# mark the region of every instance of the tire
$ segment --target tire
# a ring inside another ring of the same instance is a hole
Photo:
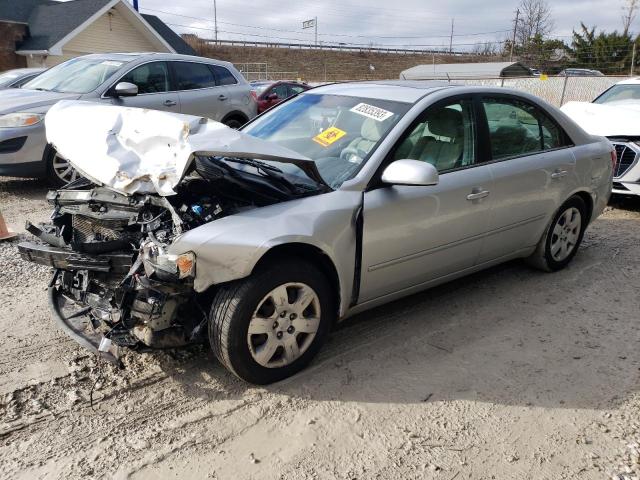
[[[336,314],[334,295],[324,274],[310,262],[281,259],[272,261],[248,278],[223,285],[216,292],[212,305],[209,320],[209,339],[214,354],[227,369],[243,380],[255,384],[268,384],[287,378],[305,368],[317,353],[325,341]],[[284,285],[289,285],[285,290],[290,305],[276,305],[274,291],[281,293]],[[312,294],[303,298],[302,293],[310,291],[315,295],[306,309],[298,310]],[[312,330],[315,325],[316,331],[313,335],[302,330]],[[299,312],[300,316],[295,318],[293,311]],[[254,332],[259,333],[249,333],[250,325]],[[294,341],[298,348],[292,347]],[[296,349],[299,356],[295,356]]]
[[[46,159],[46,168],[47,180],[50,185],[57,188],[64,186],[78,178],[80,175],[69,165],[67,161],[58,155],[55,149],[51,147]],[[68,169],[62,165],[67,164],[70,169],[67,174],[62,174]]]
[[[587,209],[584,200],[578,196],[573,195],[557,211],[542,237],[535,251],[526,261],[530,265],[543,271],[552,272],[560,270],[566,267],[577,253],[588,223],[586,216]],[[580,225],[571,224],[577,218]],[[562,248],[563,242],[567,247]],[[561,240],[567,238],[566,243]],[[560,250],[557,249],[560,244]]]
[[[226,119],[223,123],[229,127],[237,130],[238,129],[246,122],[243,122],[235,118]]]

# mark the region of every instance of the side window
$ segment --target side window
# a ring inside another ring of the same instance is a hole
[[[277,95],[279,99],[285,99],[289,96],[288,93],[288,89],[286,84],[281,84],[274,87],[273,88],[270,93],[272,94],[276,94]]]
[[[482,101],[488,124],[492,155],[492,159],[501,159],[514,156],[525,155],[564,146],[564,135],[561,129],[538,108],[530,104],[513,99],[489,98]]]
[[[298,85],[290,85],[291,93],[292,91],[291,95],[299,94],[305,90],[304,88]]]
[[[120,80],[120,82],[127,82],[135,84],[138,88],[139,94],[169,92],[169,77],[167,64],[164,62],[152,62],[140,66],[125,74]]]
[[[475,139],[476,133],[472,105],[470,100],[463,100],[444,106],[432,107],[428,109],[418,124],[411,128],[394,153],[394,160],[401,159],[411,159],[425,161],[434,165],[440,172],[471,165],[475,163]]]
[[[178,91],[179,90],[191,90],[195,89],[208,88],[216,86],[215,78],[212,72],[208,67],[207,64],[191,62],[173,62]]]
[[[227,68],[217,65],[210,65],[216,76],[218,81],[218,85],[233,85],[238,83],[237,79],[233,75]]]

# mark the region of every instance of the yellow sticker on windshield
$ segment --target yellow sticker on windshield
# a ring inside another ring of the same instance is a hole
[[[316,136],[312,140],[318,143],[324,147],[327,147],[346,135],[346,132],[336,127],[330,127]]]

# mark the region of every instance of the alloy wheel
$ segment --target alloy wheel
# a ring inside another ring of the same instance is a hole
[[[75,168],[65,159],[56,153],[53,159],[52,164],[52,169],[57,178],[64,184],[67,184],[74,181],[78,178],[78,174]]]
[[[261,300],[253,314],[248,327],[247,338],[249,349],[254,360],[263,367],[272,368],[278,368],[291,364],[303,355],[310,346],[319,329],[321,314],[319,297],[311,287],[303,283],[286,283],[275,288]]]
[[[550,245],[550,252],[552,257],[555,261],[560,262],[564,260],[572,253],[576,246],[580,237],[581,227],[581,214],[580,210],[574,207],[570,207],[559,216],[552,230],[552,235]]]

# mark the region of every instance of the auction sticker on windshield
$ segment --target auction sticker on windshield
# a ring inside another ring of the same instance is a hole
[[[393,112],[388,111],[384,109],[368,104],[364,103],[359,103],[359,104],[350,109],[350,111],[378,121],[383,121],[392,116]]]
[[[346,132],[336,127],[330,127],[317,135],[312,139],[316,142],[325,147],[329,146],[344,136]]]

